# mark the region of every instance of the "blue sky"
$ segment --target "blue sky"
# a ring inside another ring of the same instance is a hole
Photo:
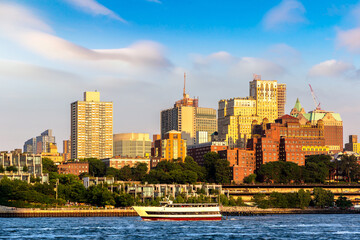
[[[187,91],[190,95],[200,97],[200,106],[217,108],[217,102],[222,98],[243,97],[248,96],[248,85],[253,73],[262,75],[262,79],[275,79],[288,85],[286,112],[291,110],[298,96],[306,111],[311,111],[314,107],[308,84],[312,84],[324,110],[340,112],[344,122],[344,139],[349,134],[360,134],[357,125],[360,119],[360,110],[358,106],[360,51],[360,1],[309,1],[283,0],[225,1],[116,0],[0,0],[0,108],[4,114],[0,119],[0,150],[9,150],[22,147],[24,141],[48,128],[53,130],[60,148],[64,139],[68,139],[70,134],[70,103],[81,99],[84,91],[99,90],[103,100],[114,102],[114,133],[127,132],[147,132],[151,134],[159,132],[160,110],[170,107],[181,97],[184,71],[188,74]]]

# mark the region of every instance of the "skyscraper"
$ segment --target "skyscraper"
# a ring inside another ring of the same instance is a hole
[[[71,104],[71,159],[82,158],[109,158],[113,156],[113,102],[100,102],[100,93],[95,91],[96,92],[84,92],[84,101],[76,101]]]
[[[285,111],[286,97],[286,84],[282,84],[278,83],[277,87],[278,91],[277,97],[278,105],[278,118],[283,117],[281,116],[285,115]]]
[[[211,108],[198,107],[198,99],[193,98],[189,98],[189,96],[185,91],[185,75],[184,77],[184,81],[183,98],[175,103],[173,108],[168,109],[161,111],[161,137],[163,138],[166,133],[172,130],[180,131],[183,139],[187,140],[187,144],[191,145],[196,143],[196,131],[203,131],[207,132],[208,136],[208,141],[212,140],[211,139],[211,134],[217,131],[217,127],[216,110]]]
[[[28,140],[24,143],[24,153],[28,153],[37,154],[44,153],[42,152],[49,153],[50,151],[50,144],[55,144],[56,146],[55,140],[55,136],[52,135],[52,131],[51,129],[47,129],[47,130],[41,133],[40,136],[37,136]]]
[[[261,80],[261,75],[254,75],[254,79],[250,83],[250,96],[245,98],[234,98],[226,100],[219,100],[218,117],[218,125],[219,139],[224,140],[228,143],[229,147],[236,147],[245,148],[247,139],[251,138],[251,129],[253,121],[262,122],[265,117],[267,122],[274,122],[284,110],[286,98],[286,84],[278,84],[276,80]],[[278,86],[281,85],[281,96],[278,96]],[[278,109],[280,105],[280,112]]]

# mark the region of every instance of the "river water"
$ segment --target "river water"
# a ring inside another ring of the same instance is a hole
[[[138,217],[84,218],[0,218],[0,239],[118,239],[174,239],[178,240],[183,239],[353,239],[351,240],[360,239],[360,215],[353,214],[325,215],[283,215],[240,217],[231,217],[227,220],[215,222],[144,222]]]

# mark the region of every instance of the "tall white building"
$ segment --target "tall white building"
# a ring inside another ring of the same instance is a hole
[[[100,159],[105,158],[109,158],[113,156],[113,102],[104,102],[100,101],[100,92],[84,92],[84,101],[77,101],[71,104],[71,159],[82,158],[96,158]]]

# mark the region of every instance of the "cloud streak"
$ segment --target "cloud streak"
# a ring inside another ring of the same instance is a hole
[[[274,7],[267,12],[263,19],[263,24],[265,29],[270,30],[277,29],[287,25],[302,23],[308,22],[304,15],[306,11],[302,3],[296,0],[283,0],[280,4]]]
[[[65,0],[65,1],[74,6],[80,9],[85,12],[87,12],[94,15],[103,15],[120,21],[126,23],[126,20],[125,20],[111,10],[100,4],[95,0]]]
[[[350,71],[355,69],[355,65],[341,61],[338,61],[334,59],[332,59],[320,63],[313,66],[309,71],[309,76],[314,77],[338,77],[342,76]]]
[[[124,48],[114,49],[89,49],[73,43],[53,34],[53,30],[49,26],[26,9],[20,6],[16,5],[0,4],[0,26],[1,34],[16,42],[22,46],[35,53],[49,59],[61,60],[67,62],[101,62],[100,66],[103,65],[113,65],[117,68],[121,67],[125,68],[129,66],[134,67],[146,68],[157,67],[168,67],[172,66],[171,62],[163,55],[163,48],[159,43],[148,41],[141,41]]]

